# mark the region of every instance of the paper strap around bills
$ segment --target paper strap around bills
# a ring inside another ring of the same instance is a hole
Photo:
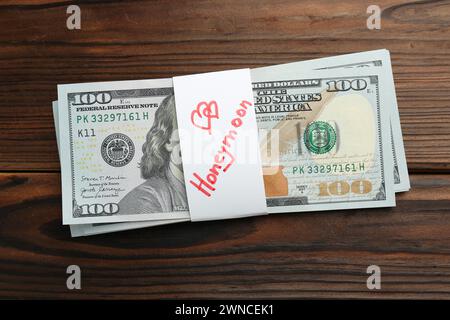
[[[253,97],[250,73],[249,69],[227,71],[183,76],[173,78],[182,161],[190,215],[192,221],[227,219],[266,214],[267,210],[258,138],[258,132],[253,102]]]

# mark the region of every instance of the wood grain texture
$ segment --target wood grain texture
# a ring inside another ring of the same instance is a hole
[[[377,0],[383,10],[381,31],[371,31],[366,28],[367,8],[373,1],[226,0],[204,1],[171,1],[117,0],[75,1],[82,9],[82,31],[69,31],[66,27],[66,8],[74,1],[54,0],[2,0],[0,8],[0,298],[371,298],[450,298],[450,121],[450,1]],[[244,67],[255,67],[387,47],[391,52],[408,164],[412,177],[412,191],[397,196],[397,208],[280,215],[228,221],[180,224],[91,237],[71,239],[68,227],[61,225],[61,203],[59,165],[50,103],[57,98],[56,85],[66,83],[170,77],[176,75]],[[382,291],[372,292],[366,289],[366,267],[377,263],[382,269]],[[82,291],[66,290],[66,267],[77,263],[82,269]]]
[[[436,170],[450,172],[450,58],[450,1],[411,2],[405,1],[377,1],[383,10],[381,31],[371,31],[366,28],[368,2],[360,1],[291,1],[232,0],[222,1],[90,1],[80,2],[82,13],[82,30],[67,31],[65,10],[72,1],[3,1],[0,5],[0,123],[0,168],[9,171],[59,171],[50,103],[57,98],[56,87],[57,83],[66,83],[168,77],[175,75],[243,67],[254,67],[373,49],[386,48],[391,50],[409,169],[413,172]]]
[[[397,196],[397,208],[391,209],[354,210],[300,214],[291,214],[224,221],[180,224],[83,238],[70,238],[68,227],[61,227],[60,175],[56,173],[0,174],[0,297],[5,298],[158,298],[319,298],[450,298],[450,175],[412,175],[412,191]],[[66,266],[78,264],[82,270],[82,291],[70,291],[65,288]],[[366,289],[366,268],[373,264],[380,265],[382,272],[382,291],[372,292]]]

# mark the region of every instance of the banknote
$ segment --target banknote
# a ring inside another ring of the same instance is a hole
[[[306,70],[325,70],[347,68],[377,67],[384,69],[383,73],[389,85],[387,91],[383,94],[388,96],[389,101],[391,101],[390,108],[391,113],[390,118],[392,147],[393,151],[394,171],[394,191],[399,192],[409,190],[410,186],[409,178],[403,143],[403,138],[401,129],[398,109],[389,51],[384,49],[382,50],[377,50],[331,57],[306,61],[296,62],[273,66],[258,68],[252,70],[252,77],[255,79],[266,74],[283,74],[286,76],[300,74]]]
[[[291,212],[392,206],[396,205],[393,184],[393,160],[390,133],[390,117],[388,96],[383,94],[389,85],[385,80],[382,69],[376,68],[358,69],[347,69],[317,70],[309,72],[302,72],[302,77],[291,77],[285,73],[260,75],[257,82],[253,77],[253,84],[257,122],[260,130],[261,148],[268,213]]]
[[[128,81],[88,84],[58,85],[58,123],[61,128],[59,135],[63,201],[63,224],[80,224],[114,222],[177,219],[189,219],[189,213],[180,158],[181,157],[175,112],[175,104],[171,79]]]
[[[76,224],[70,225],[70,228],[72,237],[89,236],[98,234],[109,233],[126,230],[130,230],[139,228],[150,227],[180,222],[190,221],[189,217],[182,219],[170,219],[162,220],[144,221],[112,223],[81,224]],[[59,142],[60,144],[59,131],[58,104],[58,101],[54,101],[52,104],[53,116],[54,120],[58,152],[58,154],[60,149]]]
[[[410,183],[405,154],[401,127],[391,63],[389,51],[384,49],[370,51],[304,61],[290,63],[259,68],[252,69],[252,77],[253,81],[257,81],[262,77],[266,78],[272,75],[282,75],[286,77],[295,77],[309,70],[324,70],[375,67],[383,70],[383,76],[388,85],[383,94],[389,102],[391,139],[391,143],[394,167],[393,171],[394,179],[394,190],[397,192],[402,192],[410,189]]]
[[[70,225],[71,237],[78,237],[96,235],[107,233],[117,232],[121,231],[138,229],[142,228],[153,227],[164,225],[177,223],[182,222],[190,221],[190,219],[172,219],[168,220],[141,221],[131,222],[106,223],[92,224],[84,224]]]

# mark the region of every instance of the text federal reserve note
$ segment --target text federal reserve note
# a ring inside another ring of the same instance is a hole
[[[381,82],[380,69],[370,68],[363,71],[357,69],[314,71],[309,74],[303,73],[301,78],[285,78],[271,74],[265,79],[261,77],[253,82],[254,95],[258,126],[261,134],[261,148],[264,170],[264,179],[269,213],[391,206],[395,205],[392,171],[393,167],[390,141],[389,110],[383,94],[386,84]]]
[[[60,153],[62,168],[63,208],[63,224],[83,224],[109,222],[175,219],[189,218],[181,161],[172,83],[171,78],[160,80],[150,80],[64,85],[58,86],[60,139]]]

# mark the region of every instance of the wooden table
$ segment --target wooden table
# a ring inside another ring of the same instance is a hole
[[[227,0],[217,1],[77,1],[82,12],[81,30],[68,30],[66,8],[73,1],[49,0],[2,0],[0,7],[0,298],[375,298],[450,298],[450,1],[423,1],[381,0],[376,2],[383,10],[380,30],[367,30],[367,7],[372,1]],[[412,190],[397,196],[397,208],[280,215],[228,221],[189,223],[90,237],[71,239],[68,226],[61,225],[60,171],[50,102],[57,98],[56,84],[67,83],[153,78],[243,67],[255,67],[387,47],[391,51]],[[82,272],[82,290],[66,289],[66,267],[73,264],[80,265]],[[366,268],[373,263],[381,267],[382,290],[368,290]]]

